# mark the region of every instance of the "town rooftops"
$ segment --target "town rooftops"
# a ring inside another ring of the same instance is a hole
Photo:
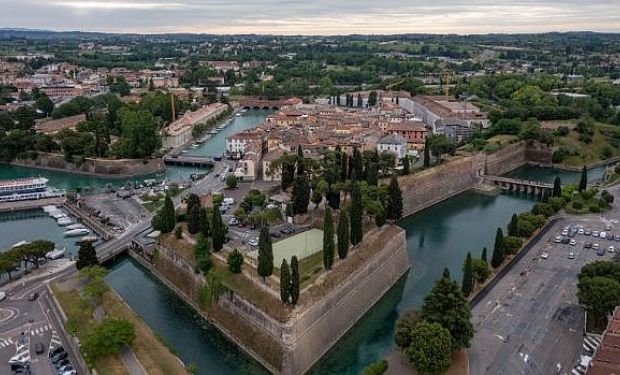
[[[36,124],[35,128],[38,132],[49,134],[58,132],[64,129],[71,129],[76,127],[79,122],[86,121],[86,114],[80,114],[74,116],[43,122]]]
[[[382,138],[379,142],[381,144],[406,145],[407,144],[407,140],[403,137],[395,133],[392,133]]]

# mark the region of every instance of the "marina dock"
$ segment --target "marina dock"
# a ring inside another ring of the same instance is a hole
[[[46,198],[34,200],[13,201],[0,203],[0,212],[10,212],[26,210],[41,208],[48,205],[59,205],[63,204],[65,197],[55,197],[53,198]]]

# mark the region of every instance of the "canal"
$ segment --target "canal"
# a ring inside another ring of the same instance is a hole
[[[453,277],[460,282],[462,262],[469,250],[474,257],[479,257],[483,247],[487,247],[490,258],[497,226],[505,228],[513,214],[528,210],[536,201],[532,196],[515,193],[508,193],[495,196],[467,191],[402,220],[398,224],[406,230],[408,250],[412,265],[411,271],[338,343],[311,369],[310,374],[328,374],[357,375],[363,367],[385,356],[393,347],[392,330],[398,315],[407,309],[419,307],[445,266],[449,269]],[[200,374],[218,375],[239,374],[262,374],[267,372],[247,356],[144,269],[129,258],[125,258],[112,265],[107,280],[111,286],[177,353],[183,362],[197,364]],[[4,247],[15,242],[53,236],[56,225],[47,217],[34,217],[20,220],[8,220],[0,222],[0,238],[7,237],[0,245]],[[565,184],[579,181],[579,173],[524,167],[512,172],[512,176],[534,180],[552,181],[558,174]],[[74,179],[55,173],[51,175],[50,181],[66,181],[62,188],[70,188],[76,184],[93,183],[89,177],[70,175]],[[212,150],[204,148],[211,141],[220,142],[218,150],[224,149],[223,140],[212,139],[191,153],[208,156]],[[9,176],[12,167],[0,166],[0,179],[21,176]],[[601,178],[602,167],[589,171],[589,180]],[[32,230],[22,231],[24,222]],[[229,132],[239,131],[229,126]]]

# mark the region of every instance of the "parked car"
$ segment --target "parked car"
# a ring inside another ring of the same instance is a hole
[[[592,244],[591,242],[588,242],[584,243],[584,248],[592,248]]]
[[[555,237],[554,242],[556,243],[560,243],[562,239],[562,237],[558,235],[558,236]]]
[[[570,241],[570,245],[572,246],[576,246],[577,243],[576,240],[572,239]]]
[[[610,245],[607,250],[610,253],[614,253],[615,251],[615,249],[613,245]]]
[[[589,236],[592,234],[591,230],[587,228],[584,231],[584,235]]]
[[[62,346],[58,346],[50,350],[49,355],[50,357],[54,357],[56,355],[64,352],[64,348]]]
[[[548,252],[544,252],[541,254],[541,258],[543,259],[547,259],[549,255],[549,253]]]
[[[35,353],[38,354],[42,354],[44,352],[45,348],[43,343],[39,342],[40,343],[35,344]]]
[[[599,245],[598,243],[594,243],[593,245],[593,249],[597,250],[599,249]]]
[[[604,249],[600,249],[597,251],[597,255],[599,256],[603,256],[605,255],[605,251]]]
[[[568,259],[575,259],[575,253],[573,252],[569,252],[568,257]]]
[[[249,245],[254,246],[258,246],[258,242],[259,243],[257,239],[252,239],[249,241]]]
[[[33,292],[35,293],[30,294],[28,299],[30,300],[28,301],[34,301],[39,298],[39,293],[37,292]]]
[[[235,226],[239,224],[241,222],[235,217],[234,217],[230,219],[229,224],[230,225]]]
[[[275,238],[279,238],[281,237],[281,233],[275,231],[271,231],[273,232],[270,232],[270,235]]]

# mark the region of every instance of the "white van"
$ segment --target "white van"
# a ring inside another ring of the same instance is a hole
[[[223,199],[222,203],[226,205],[234,205],[235,203],[235,202],[234,198],[230,197],[228,197]]]
[[[0,291],[0,301],[4,300],[6,297],[6,292]]]

